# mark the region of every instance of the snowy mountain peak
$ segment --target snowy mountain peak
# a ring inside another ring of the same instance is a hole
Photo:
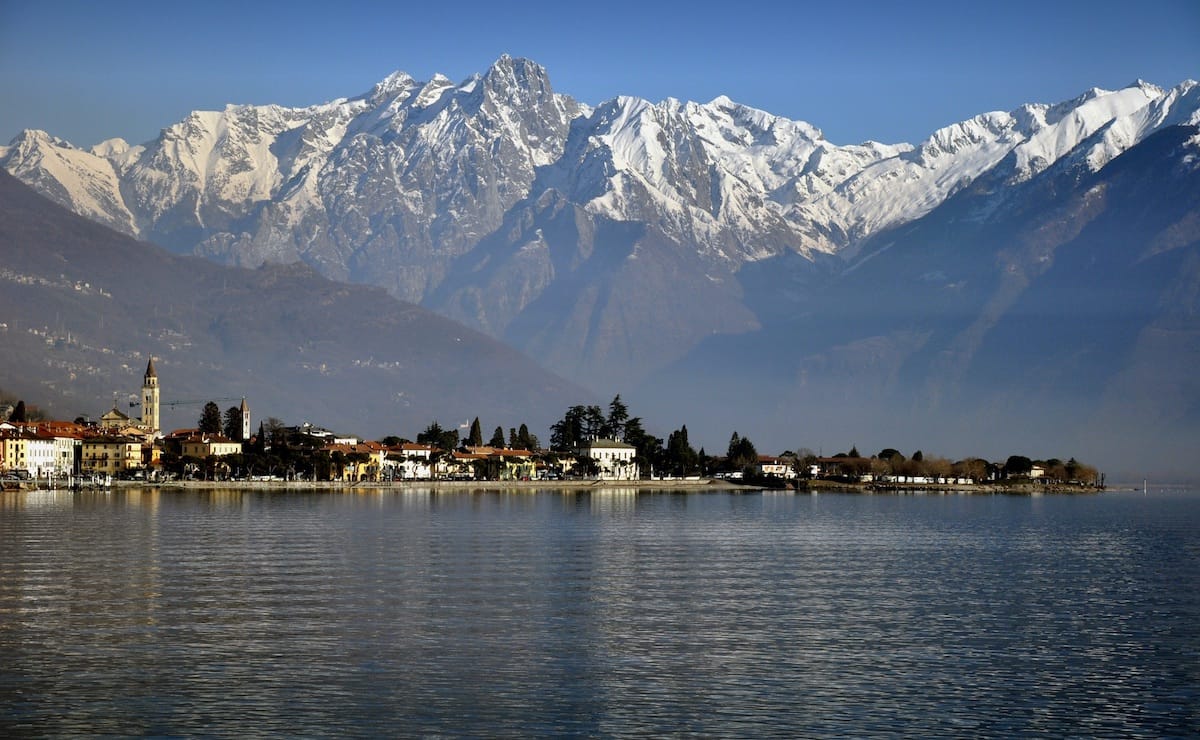
[[[35,148],[41,146],[51,146],[74,149],[74,145],[67,141],[54,136],[43,130],[37,129],[25,129],[18,133],[10,142],[9,147]]]
[[[425,108],[433,105],[440,100],[443,94],[448,90],[455,87],[454,83],[448,78],[440,74],[435,74],[420,90],[413,98],[413,106],[420,108]]]
[[[421,83],[402,71],[391,74],[362,96],[300,108],[244,104],[190,114],[141,147],[113,139],[84,152],[44,132],[26,131],[0,152],[0,165],[77,212],[172,249],[241,265],[303,261],[333,278],[374,283],[409,301],[446,300],[465,263],[504,298],[488,298],[478,285],[458,295],[457,316],[497,332],[562,279],[593,280],[571,272],[594,257],[606,276],[636,257],[642,271],[657,258],[663,275],[686,263],[713,284],[736,285],[738,271],[751,262],[789,255],[839,254],[848,258],[874,235],[917,220],[981,179],[979,191],[1000,193],[1057,165],[1094,172],[1162,127],[1200,124],[1200,87],[1190,82],[1166,91],[1141,81],[1117,91],[1094,89],[1061,104],[1026,104],[1010,112],[991,111],[940,128],[920,143],[834,145],[817,128],[717,96],[707,103],[619,96],[590,109],[553,90],[545,69],[530,60],[503,55],[486,70],[456,84],[442,74]],[[524,261],[508,264],[501,253],[511,242]]]
[[[502,55],[487,71],[481,79],[490,86],[507,86],[511,89],[540,87],[548,85],[548,76],[545,69],[531,60]]]
[[[364,97],[374,102],[378,102],[384,99],[389,98],[414,87],[419,83],[407,73],[402,71],[397,71],[390,74],[375,85],[369,93]]]
[[[1159,86],[1139,78],[1125,87],[1127,88],[1136,88],[1145,91],[1151,97],[1161,97],[1166,91]]]
[[[114,138],[103,141],[92,147],[91,152],[95,155],[104,158],[115,158],[127,153],[130,149],[128,142],[121,138]]]

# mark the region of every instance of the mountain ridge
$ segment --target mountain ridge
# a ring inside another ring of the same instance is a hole
[[[1095,258],[1119,274],[1141,274],[1141,293],[1122,290],[1109,276],[1080,268],[1077,275],[1113,290],[1114,310],[1136,325],[1141,307],[1125,300],[1185,301],[1187,287],[1172,288],[1170,271],[1137,272],[1127,255],[1189,240],[1195,183],[1190,174],[1170,174],[1156,191],[1151,172],[1142,186],[1121,191],[1162,201],[1130,203],[1105,195],[1130,161],[1171,173],[1195,159],[1200,87],[1191,80],[1166,89],[1141,81],[1115,91],[1091,89],[1068,101],[987,112],[941,128],[919,143],[834,145],[815,127],[717,97],[707,103],[620,97],[589,107],[555,91],[545,70],[531,61],[502,56],[490,70],[455,83],[440,75],[423,82],[395,73],[364,94],[305,108],[242,106],[192,114],[144,146],[108,141],[86,152],[45,134],[26,133],[0,151],[0,164],[75,210],[129,228],[176,251],[243,266],[302,261],[332,279],[375,285],[506,342],[603,397],[619,391],[640,402],[675,396],[663,418],[684,418],[698,398],[733,418],[721,395],[733,379],[725,360],[752,364],[759,383],[745,407],[762,419],[779,415],[775,406],[810,402],[805,382],[851,404],[858,381],[877,401],[900,389],[930,405],[975,389],[996,409],[1015,391],[979,363],[986,356],[999,368],[1006,353],[1054,368],[1052,376],[1100,377],[1060,356],[1030,357],[1015,326],[1028,301],[1087,294],[1052,267],[1057,256],[1101,244]],[[1091,341],[1079,354],[1093,358],[1104,338],[1082,325],[1058,325]],[[1115,332],[1121,353],[1154,331],[1144,322],[1138,333]],[[1080,384],[1110,406],[1115,379]],[[1115,215],[1151,223],[1166,234],[1130,232]],[[693,376],[691,401],[670,386],[685,373]],[[1093,223],[1125,236],[1122,252]],[[1061,314],[1082,321],[1065,302]]]
[[[178,256],[69,213],[5,173],[0,173],[0,255],[4,255],[0,295],[5,352],[0,354],[2,387],[63,416],[99,415],[137,389],[148,355],[156,359],[165,399],[247,396],[256,419],[273,416],[293,422],[309,421],[370,438],[391,434],[413,436],[436,418],[446,426],[477,416],[507,425],[547,425],[563,408],[589,397],[583,389],[550,374],[510,348],[454,322],[388,296],[381,288],[333,283],[302,263],[263,266],[255,269],[225,267],[197,257]],[[164,409],[164,425],[192,426],[196,408],[174,413]]]

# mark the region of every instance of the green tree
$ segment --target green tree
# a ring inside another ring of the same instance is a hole
[[[505,443],[504,433],[502,427],[497,426],[494,431],[488,443],[488,447],[499,448],[504,448]]]
[[[27,419],[26,403],[22,400],[18,400],[8,420],[15,423],[25,423]]]
[[[522,423],[517,431],[517,448],[531,451],[538,449],[539,442],[536,436],[530,433],[526,424]]]
[[[607,430],[607,421],[600,407],[595,405],[591,405],[586,408],[581,421],[583,434],[583,438],[587,440],[596,439],[604,436]]]
[[[240,407],[232,406],[226,410],[224,417],[223,433],[226,438],[235,441],[246,441],[242,439],[242,419]]]
[[[664,454],[663,443],[661,439],[649,434],[644,430],[640,417],[633,417],[628,419],[625,425],[624,441],[635,448],[634,460],[638,465],[640,470],[649,475],[655,466],[662,467]]]
[[[579,405],[570,407],[561,420],[552,425],[550,442],[552,450],[563,451],[568,451],[577,447],[583,440],[583,418],[586,412],[586,407]]]
[[[629,410],[618,393],[609,404],[609,411],[603,432],[604,436],[617,440],[624,440],[627,430],[627,424],[629,420]]]
[[[758,460],[758,454],[752,442],[746,437],[740,437],[735,430],[731,438],[727,453],[728,463],[732,469],[737,470],[756,464]]]
[[[222,416],[218,405],[214,402],[210,401],[204,405],[198,424],[199,431],[204,434],[220,434],[222,425]]]
[[[483,445],[481,426],[479,418],[475,417],[470,427],[467,444],[472,447],[478,447]]]
[[[417,443],[431,445],[440,450],[451,451],[458,447],[459,439],[457,429],[443,429],[436,420],[417,436]]]
[[[1031,472],[1033,463],[1031,459],[1023,456],[1013,455],[1008,458],[1003,468],[1005,476],[1027,476]]]
[[[675,475],[684,476],[697,472],[699,468],[699,456],[690,444],[686,424],[679,429],[669,434],[666,446],[665,455],[666,470]]]

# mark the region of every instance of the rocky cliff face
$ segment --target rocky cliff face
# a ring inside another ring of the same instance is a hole
[[[752,332],[778,318],[768,312],[784,305],[763,295],[798,289],[784,280],[747,295],[745,284],[758,267],[796,258],[809,267],[849,265],[968,189],[976,196],[964,218],[984,219],[1025,208],[1023,185],[1056,168],[1073,168],[1074,177],[1053,181],[1069,189],[1157,131],[1198,122],[1200,93],[1193,82],[1167,91],[1142,82],[1114,92],[1095,90],[1057,105],[1027,105],[1010,112],[990,112],[944,128],[918,144],[836,146],[816,128],[719,98],[706,104],[617,98],[591,109],[553,90],[545,70],[530,61],[503,57],[484,73],[457,84],[441,76],[424,83],[398,72],[360,96],[301,109],[247,105],[193,114],[144,146],[109,141],[86,152],[42,133],[28,132],[0,151],[3,167],[80,214],[176,250],[239,266],[304,261],[328,277],[373,285],[467,323],[532,354],[548,366],[605,392],[627,387],[677,360],[709,336]]]

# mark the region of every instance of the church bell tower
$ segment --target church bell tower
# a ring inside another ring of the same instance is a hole
[[[240,408],[241,426],[241,441],[248,443],[251,438],[251,428],[250,411],[245,397],[242,397]]]
[[[156,433],[160,430],[160,393],[157,376],[152,356],[148,363],[143,382],[141,407],[142,411],[141,424]]]

